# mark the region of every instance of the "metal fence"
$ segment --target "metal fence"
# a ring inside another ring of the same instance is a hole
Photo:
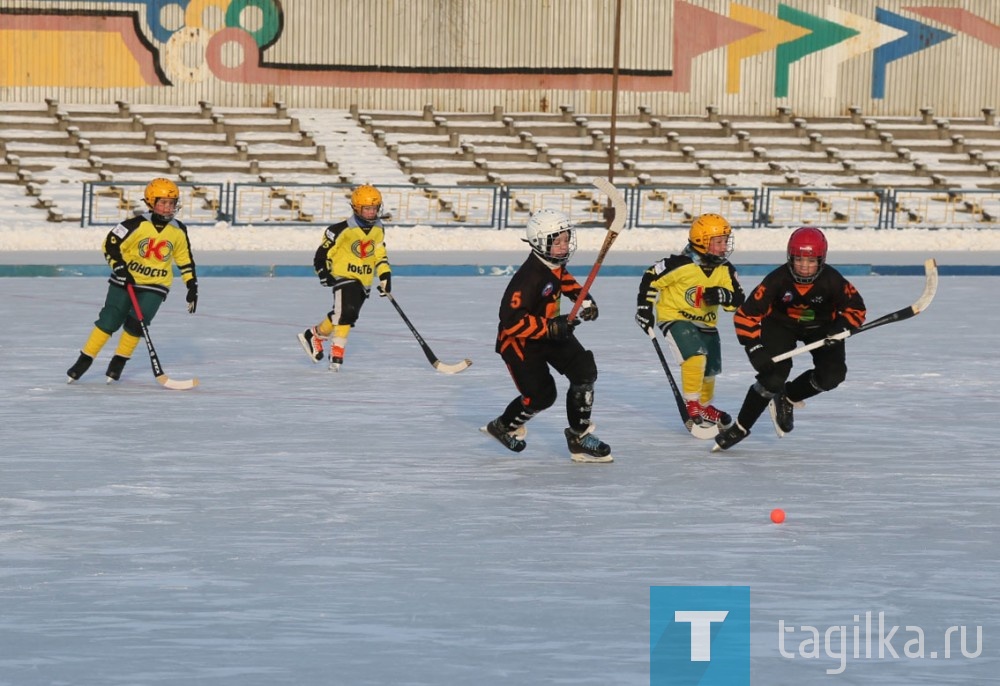
[[[1000,228],[1000,190],[905,188],[809,188],[805,187],[715,188],[646,185],[622,187],[628,208],[626,228],[678,228],[687,226],[694,217],[709,212],[724,215],[735,228],[811,225],[823,228]],[[523,228],[531,212],[543,207],[564,211],[579,225],[601,226],[607,198],[593,186],[565,185],[450,186],[381,185],[386,223],[395,226],[417,226],[484,228]],[[348,184],[204,183],[179,183],[182,221],[193,226],[225,222],[234,226],[327,226],[349,215],[352,186]],[[142,182],[87,182],[84,187],[81,225],[110,225],[144,210]]]

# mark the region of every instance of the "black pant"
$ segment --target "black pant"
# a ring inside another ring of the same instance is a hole
[[[558,397],[558,391],[550,367],[568,379],[571,387],[567,395],[567,418],[572,429],[582,431],[589,421],[593,402],[593,385],[597,378],[596,363],[592,352],[585,349],[574,335],[566,339],[559,341],[533,341],[524,346],[524,359],[519,357],[509,348],[502,355],[520,396],[512,401],[501,416],[501,420],[509,427],[519,426],[539,412],[553,405]]]
[[[757,381],[748,391],[737,419],[741,426],[749,430],[766,408],[771,397],[782,394],[794,401],[801,401],[837,387],[846,377],[847,372],[845,347],[842,340],[831,345],[820,347],[810,351],[813,367],[803,372],[791,382],[787,382],[793,367],[794,357],[777,363],[763,373],[757,373]],[[798,341],[809,343],[823,339],[830,333],[826,327],[812,331],[802,332],[765,320],[762,324],[760,341],[771,357],[795,348]]]

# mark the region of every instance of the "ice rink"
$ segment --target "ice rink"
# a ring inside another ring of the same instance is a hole
[[[394,278],[394,296],[443,362],[472,358],[475,365],[455,377],[435,373],[390,303],[373,296],[350,338],[344,370],[338,375],[308,361],[295,336],[328,310],[328,293],[311,278],[202,278],[198,313],[187,315],[182,292],[171,295],[152,325],[152,337],[168,375],[202,381],[192,392],[166,391],[155,382],[141,343],[119,384],[107,386],[103,374],[113,343],[78,384],[66,385],[65,374],[91,329],[107,288],[104,278],[0,278],[0,409],[0,685],[105,686],[443,685],[548,684],[644,686],[649,683],[649,595],[653,585],[749,585],[752,597],[752,673],[754,685],[1000,684],[1000,564],[998,345],[1000,310],[989,295],[1000,282],[991,277],[942,277],[936,300],[923,315],[848,340],[848,382],[798,411],[795,432],[778,440],[765,416],[747,440],[721,455],[685,433],[654,349],[632,321],[638,279],[599,276],[593,287],[602,315],[576,331],[599,365],[594,420],[617,460],[611,465],[574,465],[565,450],[563,399],[529,424],[527,451],[514,455],[477,430],[516,394],[493,346],[498,302],[508,277],[402,277]],[[872,318],[910,304],[923,290],[922,277],[854,277]],[[723,314],[724,364],[716,403],[735,414],[753,375]],[[899,657],[855,655],[852,635],[868,611],[900,627],[891,643]],[[846,626],[845,645],[818,645],[816,658],[799,651],[808,634],[796,629],[778,649],[781,622],[793,628]],[[924,631],[923,658],[904,656],[904,645],[917,635],[906,626]],[[771,524],[767,514],[778,506],[788,513],[784,525]],[[590,265],[572,268],[582,283]]]

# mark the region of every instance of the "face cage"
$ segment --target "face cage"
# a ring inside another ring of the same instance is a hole
[[[715,238],[714,236],[709,239],[709,244],[703,251],[698,248],[698,246],[694,246],[696,251],[704,258],[706,262],[714,264],[720,264],[728,259],[734,250],[734,236],[731,232],[727,237],[726,248],[722,255],[716,255],[709,252],[711,241]]]
[[[574,253],[577,248],[576,232],[568,228],[545,235],[543,238],[545,244],[544,249],[532,244],[532,248],[539,256],[548,261],[559,265],[563,265],[567,263]],[[560,258],[552,257],[552,246],[556,237],[565,232],[569,232],[569,242],[566,255]]]
[[[361,223],[367,226],[372,226],[382,218],[383,206],[380,202],[379,204],[375,205],[376,209],[375,216],[371,219],[367,219],[362,216],[361,211],[364,208],[372,205],[365,205],[358,207],[352,206],[352,210],[356,219]]]
[[[176,202],[174,206],[173,211],[166,214],[162,214],[155,211],[154,209],[156,202],[162,199],[172,199],[165,196],[154,198],[154,203],[151,205],[147,202],[148,209],[152,215],[163,218],[167,222],[171,221],[181,209],[180,197],[176,198]]]
[[[794,257],[812,257],[809,255],[796,255],[788,254],[787,259],[787,265],[791,276],[796,283],[804,284],[813,283],[822,271],[825,265],[825,258],[818,258],[817,269],[813,275],[806,277],[798,275],[795,270],[793,260]]]

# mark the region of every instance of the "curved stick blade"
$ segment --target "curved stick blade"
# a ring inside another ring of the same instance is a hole
[[[198,386],[199,382],[197,378],[182,380],[171,379],[164,374],[155,377],[157,381],[165,388],[173,390],[187,390],[192,389]]]
[[[434,368],[438,371],[445,374],[456,374],[463,371],[472,365],[472,360],[467,358],[458,363],[452,364],[444,363],[437,359],[433,364]]]
[[[700,424],[693,424],[690,428],[690,432],[693,437],[698,439],[705,440],[712,439],[719,433],[717,425],[713,424],[708,425]]]
[[[938,284],[938,272],[935,258],[930,258],[925,261],[925,288],[921,296],[912,306],[913,313],[918,314],[927,308],[935,296]]]

